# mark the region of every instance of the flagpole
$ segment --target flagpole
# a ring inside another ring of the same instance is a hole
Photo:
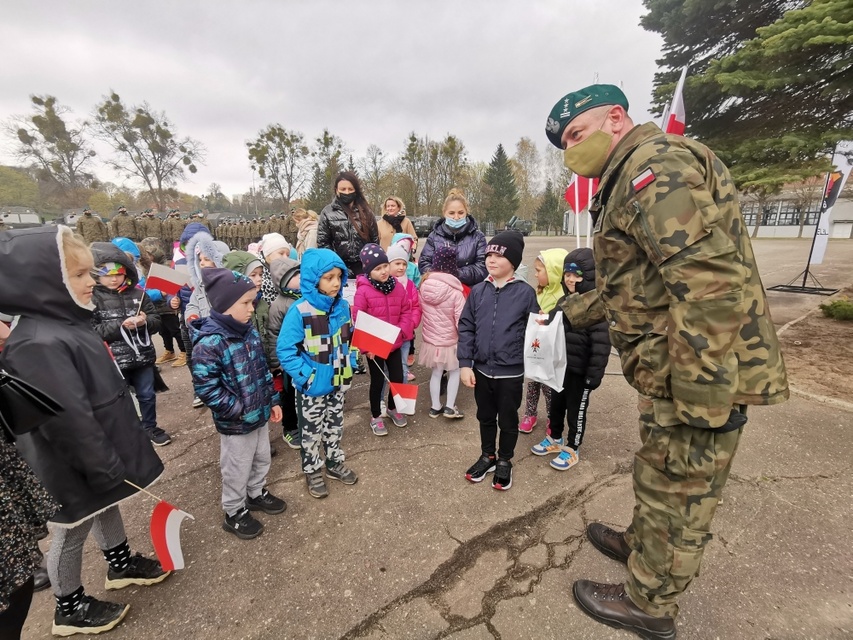
[[[579,209],[578,180],[577,174],[575,174],[574,179],[575,186],[574,193],[574,212],[575,216],[574,221],[576,240],[576,248],[580,248],[580,213]]]
[[[818,229],[820,228],[820,222],[823,215],[824,205],[827,195],[827,190],[832,173],[831,170],[827,172],[824,185],[822,199],[821,197],[817,219],[815,222],[815,232],[812,239],[810,250],[805,269],[803,273],[803,278],[802,287],[806,287],[807,279],[809,275],[810,266],[816,242]]]
[[[591,214],[589,208],[592,202],[592,198],[593,194],[592,190],[593,180],[592,178],[588,178],[588,197],[587,212],[586,216],[587,220],[587,236],[586,247],[589,248],[591,244],[591,231],[592,225]]]
[[[162,499],[152,493],[141,487],[126,479],[125,478],[124,482],[136,489],[161,502],[166,502]]]

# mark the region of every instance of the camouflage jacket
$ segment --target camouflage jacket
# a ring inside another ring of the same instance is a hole
[[[98,242],[105,242],[109,241],[109,234],[103,221],[99,218],[92,215],[81,215],[77,220],[77,225],[76,229],[78,234],[82,236],[85,242],[89,243]]]
[[[641,393],[652,398],[658,425],[671,426],[680,422],[703,428],[718,428],[726,423],[733,404],[775,404],[789,397],[786,372],[748,234],[741,215],[735,186],[727,168],[705,145],[683,137],[664,134],[655,124],[649,123],[634,128],[619,143],[608,160],[590,209],[595,225],[594,248],[597,272],[596,291],[568,298],[563,306],[566,318],[574,327],[585,327],[603,318],[608,321],[612,344],[618,349],[626,380]]]
[[[110,221],[110,228],[112,237],[126,237],[135,241],[136,239],[136,226],[133,218],[126,214],[118,214]]]
[[[136,219],[136,232],[139,239],[150,237],[163,238],[163,224],[161,220],[154,216],[141,216]]]

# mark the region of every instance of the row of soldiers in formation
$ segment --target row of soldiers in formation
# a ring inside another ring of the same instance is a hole
[[[171,246],[179,240],[186,226],[192,222],[198,223],[210,229],[215,238],[233,247],[246,248],[251,242],[258,242],[265,234],[274,232],[282,234],[292,245],[296,244],[297,225],[292,216],[274,215],[266,219],[242,220],[236,221],[227,220],[220,222],[214,229],[201,212],[194,214],[188,219],[181,219],[179,209],[170,210],[166,219],[162,221],[151,209],[147,209],[134,218],[128,214],[126,208],[122,206],[112,220],[106,223],[87,208],[77,220],[77,232],[87,243],[108,241],[115,237],[126,237],[137,242],[148,237],[160,238],[166,246]]]

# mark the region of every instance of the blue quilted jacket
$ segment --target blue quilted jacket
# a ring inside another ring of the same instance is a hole
[[[249,433],[261,427],[269,421],[273,402],[278,403],[278,396],[273,387],[273,379],[267,365],[261,340],[255,328],[251,327],[244,337],[211,316],[193,322],[192,376],[196,395],[211,409],[215,426],[220,433],[227,435],[239,435]]]

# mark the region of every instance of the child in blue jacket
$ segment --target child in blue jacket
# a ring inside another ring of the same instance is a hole
[[[259,335],[251,320],[258,288],[248,277],[226,269],[210,268],[202,271],[201,277],[211,309],[208,317],[193,321],[193,340],[192,376],[196,393],[211,410],[215,426],[220,435],[220,463],[222,479],[222,504],[225,514],[223,529],[242,539],[250,539],[262,534],[263,525],[251,516],[250,511],[262,511],[268,514],[282,513],[286,508],[285,502],[271,494],[265,487],[271,459],[268,421],[281,421],[281,411]]]
[[[291,305],[285,316],[277,342],[277,353],[281,366],[292,380],[295,388],[302,464],[310,496],[324,499],[328,494],[322,471],[324,465],[321,444],[325,460],[326,476],[349,485],[357,483],[357,474],[344,465],[345,456],[340,444],[342,436],[344,395],[350,386],[358,352],[350,346],[352,327],[349,305],[341,296],[347,277],[346,265],[336,253],[328,249],[309,249],[304,253],[301,265],[301,297]]]

